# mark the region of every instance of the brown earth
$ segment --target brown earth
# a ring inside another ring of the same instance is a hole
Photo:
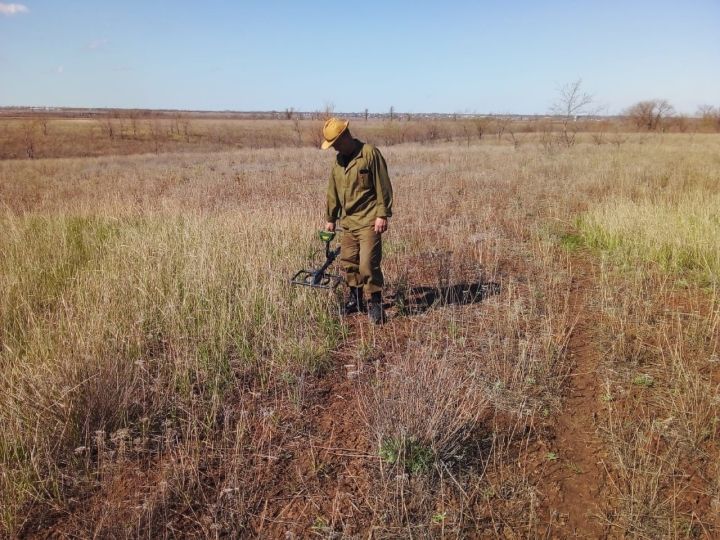
[[[546,459],[552,463],[544,477],[545,513],[551,513],[555,517],[547,522],[553,525],[547,531],[557,538],[604,538],[609,532],[600,522],[600,504],[607,501],[605,492],[606,474],[603,464],[605,453],[602,442],[596,432],[596,422],[602,390],[599,384],[601,357],[592,332],[594,323],[589,291],[595,286],[591,274],[591,266],[581,261],[574,269],[574,275],[569,300],[571,313],[576,317],[570,332],[567,348],[573,369],[569,376],[561,414],[555,420],[552,447],[547,448]]]
[[[254,419],[255,432],[250,435],[260,449],[267,438],[267,454],[249,457],[246,473],[261,490],[247,503],[247,536],[265,538],[349,537],[374,536],[369,524],[373,522],[375,508],[369,499],[380,463],[375,441],[371,440],[359,398],[369,379],[383,364],[385,351],[404,349],[413,323],[412,318],[396,316],[390,304],[390,320],[384,327],[372,327],[361,314],[349,319],[349,333],[326,372],[309,379],[300,411],[284,404],[278,409],[277,388],[265,389],[251,410],[234,411]],[[549,420],[518,458],[518,466],[531,470],[539,497],[538,519],[535,528],[538,538],[605,538],[613,535],[602,517],[610,505],[606,452],[596,429],[603,395],[599,371],[602,359],[594,331],[598,315],[593,311],[592,298],[597,283],[592,265],[580,257],[575,263],[568,301],[573,320],[567,337],[566,352],[572,363],[559,415]],[[26,530],[28,538],[80,538],[74,531],[95,529],[122,537],[137,517],[137,509],[164,498],[170,469],[179,465],[167,458],[114,464],[106,472],[97,492],[68,506],[65,514],[45,515],[44,524],[34,522],[35,533]],[[201,480],[202,490],[216,491],[228,484],[222,465],[209,460]],[[212,536],[212,524],[189,519],[174,534],[197,536]],[[371,334],[378,345],[364,358],[357,357],[358,342]],[[516,537],[520,535],[498,515],[499,528],[495,529],[495,537]],[[268,436],[266,423],[259,419],[272,409],[280,428]],[[192,516],[192,502],[176,510]],[[420,312],[426,305],[409,306]],[[259,392],[254,386],[239,390]]]
[[[328,371],[308,381],[301,411],[283,404],[278,409],[277,388],[266,388],[250,410],[234,411],[248,416],[255,428],[251,436],[257,447],[267,447],[267,454],[252,456],[246,463],[246,472],[261,489],[247,504],[247,535],[265,538],[305,538],[313,536],[353,537],[367,533],[375,507],[362,496],[372,496],[373,476],[380,466],[376,443],[370,439],[366,422],[361,414],[360,391],[382,362],[385,349],[404,349],[413,320],[406,317],[393,317],[395,312],[390,304],[390,321],[380,328],[369,325],[364,315],[354,315],[349,321],[349,335],[334,355]],[[534,438],[526,456],[517,455],[522,467],[533,470],[540,499],[538,531],[555,538],[599,538],[606,534],[596,517],[604,485],[602,463],[602,446],[595,433],[594,420],[599,400],[596,372],[599,356],[590,338],[592,318],[587,306],[587,289],[593,286],[587,265],[577,269],[570,296],[571,312],[578,315],[573,327],[569,330],[568,353],[574,361],[561,414],[550,423],[549,435]],[[162,498],[170,469],[178,466],[169,455],[164,462],[119,464],[108,471],[99,491],[74,503],[65,515],[47,516],[46,522],[56,522],[46,529],[35,524],[36,533],[27,536],[41,538],[76,538],[74,531],[102,530],[104,534],[127,535],[126,525],[137,520],[137,509]],[[222,465],[209,460],[203,474],[201,491],[216,491],[228,484]],[[371,333],[379,344],[366,358],[357,358],[358,339]],[[183,534],[205,536],[212,534],[212,525],[187,519]],[[495,534],[501,536],[515,535],[510,524],[497,515],[500,525]],[[275,423],[283,427],[267,434],[266,411],[272,411]],[[411,312],[421,312],[428,307],[423,304],[409,306]],[[192,516],[192,503],[176,510]],[[257,387],[239,389],[259,393]],[[558,459],[549,459],[551,451]]]

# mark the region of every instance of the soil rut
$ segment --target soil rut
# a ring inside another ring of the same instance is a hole
[[[605,456],[603,444],[596,432],[596,418],[602,394],[598,371],[601,356],[593,338],[593,314],[590,302],[590,293],[595,285],[589,266],[582,264],[576,268],[570,293],[570,312],[575,321],[568,343],[568,353],[573,366],[567,385],[566,395],[561,413],[555,424],[553,446],[545,458],[553,462],[544,478],[547,512],[552,515],[551,537],[572,538],[602,538],[608,534],[598,518],[601,509],[597,502],[607,500],[604,496],[606,475],[603,464]]]

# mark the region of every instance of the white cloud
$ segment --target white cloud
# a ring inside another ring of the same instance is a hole
[[[92,50],[96,50],[104,48],[109,42],[109,40],[107,39],[98,39],[89,43],[86,47],[87,49]]]
[[[29,12],[28,8],[23,4],[9,3],[4,3],[0,2],[0,15],[10,16],[18,14],[25,13]]]
[[[57,73],[60,74],[64,73],[64,66],[61,65],[57,67],[56,70]]]

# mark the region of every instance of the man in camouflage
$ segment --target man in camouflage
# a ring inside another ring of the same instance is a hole
[[[392,215],[393,192],[384,158],[378,149],[353,137],[348,128],[349,122],[332,117],[324,124],[322,149],[334,148],[338,152],[330,177],[327,194],[326,229],[333,232],[338,218],[343,231],[341,241],[340,261],[345,272],[349,290],[344,309],[345,314],[364,311],[364,292],[369,293],[368,314],[372,323],[381,324],[384,320],[382,301],[383,274],[380,267],[382,252],[381,235],[388,230],[388,220]]]

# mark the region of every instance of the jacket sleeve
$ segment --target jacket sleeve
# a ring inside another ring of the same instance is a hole
[[[331,170],[327,192],[326,217],[326,222],[335,222],[338,218],[340,213],[341,207],[340,201],[338,195],[333,173]]]
[[[373,153],[372,168],[373,177],[375,182],[376,200],[376,212],[375,217],[384,217],[388,218],[392,216],[393,196],[393,192],[385,160],[379,150],[374,149]]]

